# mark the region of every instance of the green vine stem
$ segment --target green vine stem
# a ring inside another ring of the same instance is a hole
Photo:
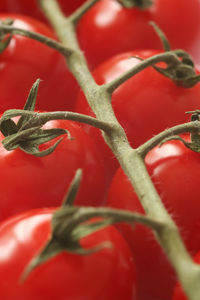
[[[105,247],[112,247],[112,244],[108,241],[89,249],[82,248],[79,242],[81,238],[96,231],[104,228],[109,225],[125,221],[132,225],[136,222],[145,225],[158,231],[163,231],[163,224],[152,219],[146,216],[131,212],[108,208],[101,207],[97,208],[91,207],[76,207],[64,203],[62,207],[56,211],[53,215],[51,223],[52,229],[51,236],[41,252],[31,260],[21,276],[21,283],[25,280],[31,271],[48,260],[61,252],[66,251],[83,255],[90,254],[100,250]],[[101,220],[97,220],[89,224],[87,221],[95,218],[101,218]]]
[[[76,172],[74,177],[72,181],[68,190],[67,194],[64,199],[62,207],[63,206],[67,205],[71,206],[73,205],[76,198],[76,196],[78,192],[82,178],[82,169],[78,169]]]
[[[130,78],[143,70],[148,67],[153,65],[157,63],[164,62],[167,64],[173,65],[173,67],[175,67],[179,65],[181,63],[176,54],[171,51],[169,52],[162,53],[151,57],[144,60],[140,63],[139,63],[135,66],[127,71],[117,78],[110,82],[106,84],[106,88],[109,93],[113,93],[113,91]],[[136,58],[138,57],[133,57]]]
[[[154,22],[152,21],[148,23],[150,24],[149,25],[153,27],[154,31],[158,34],[157,35],[159,38],[163,47],[163,49],[166,53],[166,51],[170,51],[171,49],[170,44],[166,36],[159,26]]]
[[[75,212],[73,217],[72,222],[67,223],[67,227],[63,230],[63,234],[67,236],[67,232],[71,233],[75,229],[81,224],[86,222],[91,219],[98,217],[100,217],[104,219],[110,219],[110,223],[113,224],[115,223],[126,222],[131,224],[138,223],[145,225],[148,227],[157,231],[162,231],[164,228],[163,223],[161,222],[156,221],[153,219],[144,215],[138,213],[134,213],[126,210],[121,210],[112,208],[100,207],[81,207],[74,211]],[[65,208],[62,208],[62,217],[64,213],[65,215]],[[66,214],[68,210],[66,206]]]
[[[145,218],[152,220],[157,224],[162,224],[162,230],[154,227],[154,233],[164,250],[167,256],[174,268],[180,281],[186,292],[190,300],[200,300],[200,287],[199,283],[200,277],[200,267],[193,262],[182,241],[178,230],[175,224],[166,210],[149,176],[144,163],[143,156],[151,146],[146,144],[147,148],[141,151],[142,148],[136,149],[132,149],[129,144],[125,133],[114,114],[111,103],[111,94],[120,84],[132,76],[136,70],[132,70],[133,74],[125,74],[124,77],[119,78],[110,84],[100,86],[96,84],[88,68],[86,60],[78,44],[76,33],[76,25],[77,21],[89,7],[97,2],[89,0],[79,11],[74,13],[73,17],[66,18],[55,0],[39,0],[40,5],[49,21],[53,27],[61,43],[53,43],[53,47],[64,55],[69,68],[76,78],[98,120],[108,125],[109,129],[103,133],[104,139],[115,155],[131,182],[146,212]],[[38,39],[35,35],[26,34],[17,30],[12,32],[11,28],[1,25],[0,30],[3,34],[10,33],[23,34],[27,36],[38,40],[52,47],[52,42],[48,42],[49,39],[43,37]],[[180,67],[181,64],[177,57],[175,52],[165,52],[159,61],[166,61],[162,58],[168,56],[170,65],[172,60]],[[141,62],[140,67],[144,68],[145,62]],[[191,75],[195,76],[191,69]],[[107,214],[104,209],[103,214]],[[158,62],[156,59],[154,63]]]
[[[12,118],[19,116],[30,116],[32,117],[21,129],[25,130],[30,128],[39,126],[39,127],[52,120],[69,120],[87,124],[102,130],[106,132],[108,132],[113,128],[107,123],[99,120],[93,117],[88,116],[83,114],[71,112],[69,111],[58,111],[52,112],[40,113],[33,111],[29,111],[17,109],[14,110],[10,109],[12,110],[7,110],[3,115],[0,120],[0,124],[5,121]]]
[[[110,94],[104,86],[98,86],[95,82],[91,74],[88,69],[84,56],[80,50],[76,36],[76,29],[74,24],[64,16],[55,0],[41,0],[41,6],[56,32],[63,45],[68,47],[69,43],[75,51],[67,58],[68,66],[71,71],[77,79],[88,100],[88,102],[99,120],[112,124],[113,128],[110,133],[104,135],[106,141],[118,159],[121,165],[134,187],[139,197],[148,217],[152,218],[156,221],[161,222],[164,226],[162,231],[154,231],[165,252],[172,264],[188,296],[192,300],[196,300],[200,299],[200,287],[199,283],[200,275],[200,268],[193,262],[185,248],[180,237],[178,230],[171,218],[165,209],[148,175],[143,159],[137,150],[132,149],[128,143],[126,135],[116,119],[112,109]]]
[[[200,80],[200,76],[195,73],[194,67],[191,63],[191,60],[189,56],[186,52],[178,50],[173,51],[167,51],[163,53],[153,56],[142,61],[132,68],[127,71],[117,78],[110,82],[105,85],[105,87],[109,93],[111,93],[127,80],[133,76],[140,72],[146,68],[151,66],[155,68],[159,72],[165,76],[170,78],[176,84],[182,86],[186,88],[190,88],[197,84]],[[160,62],[164,62],[168,67],[159,67],[155,65]],[[139,61],[141,59],[138,56]]]
[[[62,206],[53,213],[51,223],[51,234],[46,244],[42,249],[29,263],[23,273],[21,279],[22,283],[25,280],[31,271],[51,258],[57,255],[61,252],[66,251],[84,255],[93,253],[105,247],[112,247],[112,244],[108,241],[98,245],[89,249],[85,249],[81,246],[80,239],[84,237],[108,226],[109,225],[125,221],[132,226],[137,222],[159,231],[163,231],[163,224],[152,219],[147,216],[129,211],[102,207],[97,208],[91,207],[84,207],[72,206],[79,188],[82,176],[82,170],[78,168],[71,183],[67,194],[64,199]]]
[[[19,35],[24,36],[28,38],[30,38],[44,44],[49,47],[61,53],[62,55],[66,56],[70,55],[72,51],[70,48],[71,47],[65,47],[60,43],[57,41],[42,35],[38,33],[33,32],[23,29],[19,28],[9,25],[5,25],[4,23],[0,23],[0,36],[7,34],[15,35]]]
[[[148,9],[153,3],[153,1],[151,0],[116,0],[125,7],[127,8],[131,8],[135,7],[142,10]]]
[[[177,125],[166,130],[158,134],[149,140],[139,147],[138,147],[137,151],[141,156],[141,157],[145,158],[146,154],[152,149],[156,146],[158,145],[164,140],[175,135],[177,135],[188,132],[193,133],[199,133],[200,131],[200,122],[198,121],[194,121],[186,123],[178,125]]]
[[[79,8],[72,14],[71,14],[69,18],[71,21],[72,22],[76,25],[76,24],[80,19],[93,5],[99,1],[100,0],[89,0],[91,1],[87,1]]]

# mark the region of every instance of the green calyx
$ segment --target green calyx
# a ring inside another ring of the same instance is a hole
[[[170,62],[166,68],[159,67],[157,66],[153,66],[158,72],[172,80],[177,86],[181,86],[185,88],[191,88],[197,84],[200,80],[200,76],[196,74],[194,67],[190,64],[190,60],[188,57],[189,64],[184,61],[180,55],[180,61],[176,64],[170,64]],[[174,52],[175,54],[175,51],[171,51]]]
[[[185,88],[191,88],[197,84],[200,80],[200,75],[197,75],[194,68],[194,64],[192,59],[188,53],[182,50],[171,50],[170,44],[167,38],[163,32],[154,22],[150,22],[150,25],[153,27],[161,42],[165,53],[169,52],[174,53],[174,54],[177,58],[176,62],[169,62],[166,67],[159,67],[155,65],[153,65],[154,69],[158,71],[158,72],[172,80],[177,86],[181,86]]]
[[[42,128],[45,122],[41,123],[38,118],[37,122],[37,113],[34,112],[38,90],[40,80],[37,80],[33,85],[23,110],[9,110],[4,113],[0,121],[0,129],[2,133],[5,137],[2,142],[5,149],[9,151],[19,148],[23,151],[29,154],[39,157],[45,156],[51,154],[62,140],[62,137],[50,147],[40,152],[39,146],[56,138],[64,134],[68,133],[68,131],[64,129],[60,128],[54,128],[46,130]],[[21,116],[16,123],[11,119],[16,116]]]
[[[82,176],[82,172],[79,168],[77,171],[61,208],[56,211],[53,215],[51,223],[52,230],[48,242],[38,255],[32,259],[26,269],[21,279],[24,281],[32,270],[39,266],[60,253],[64,251],[69,252],[75,254],[84,255],[91,254],[99,250],[108,245],[108,243],[101,244],[89,249],[85,249],[81,246],[80,239],[101,229],[112,223],[111,219],[107,220],[97,220],[94,222],[87,222],[91,218],[87,214],[88,209],[79,207],[72,206],[74,200],[77,194],[81,180]],[[108,246],[111,246],[110,242]]]
[[[138,8],[142,10],[148,9],[153,3],[152,0],[117,0],[120,4],[126,8]]]
[[[82,208],[67,206],[69,207],[62,208],[54,213],[52,220],[52,232],[47,243],[40,253],[30,261],[22,276],[21,280],[24,281],[30,273],[36,268],[47,261],[63,252],[73,253],[79,255],[88,255],[96,252],[100,250],[105,247],[111,247],[111,243],[107,242],[101,244],[89,249],[84,249],[80,243],[80,239],[90,234],[107,226],[106,222],[102,221],[91,223],[80,224],[73,228],[71,225],[79,214],[79,210]]]

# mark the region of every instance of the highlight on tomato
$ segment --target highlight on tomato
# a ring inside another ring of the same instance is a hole
[[[5,300],[36,300],[61,300],[66,299],[75,300],[80,299],[95,300],[109,300],[113,299],[120,300],[136,300],[135,289],[136,279],[134,263],[132,255],[126,243],[118,231],[112,226],[107,227],[85,237],[80,240],[80,245],[85,251],[110,241],[110,247],[101,247],[101,249],[90,254],[84,255],[73,253],[64,248],[33,270],[26,278],[22,280],[25,271],[32,260],[40,253],[52,236],[52,216],[56,209],[44,209],[32,210],[9,219],[2,223],[0,227],[0,271],[1,281],[0,290],[1,298]],[[59,245],[59,238],[57,241],[57,249]],[[71,246],[66,244],[66,248]]]
[[[161,45],[159,39],[152,28],[149,26],[149,22],[154,21],[164,31],[170,42],[173,49],[180,49],[189,50],[192,43],[198,39],[198,29],[200,25],[200,4],[198,0],[189,1],[187,0],[153,0],[151,4],[146,8],[142,9],[142,5],[149,1],[129,1],[130,6],[135,4],[135,7],[129,8],[124,7],[118,2],[123,2],[123,0],[101,0],[96,3],[83,17],[80,21],[77,31],[80,44],[85,54],[89,64],[92,69],[104,61],[112,56],[126,51],[130,51],[136,49],[161,49]]]
[[[184,242],[190,253],[194,255],[200,249],[199,228],[200,211],[199,192],[200,160],[199,153],[194,152],[183,145],[182,141],[174,140],[167,142],[160,147],[156,147],[147,154],[145,161],[148,171],[159,194],[166,208],[177,224]],[[129,243],[134,255],[138,274],[138,289],[139,299],[152,300],[167,300],[171,298],[174,285],[176,281],[175,275],[165,255],[161,249],[151,231],[147,228],[138,224],[133,228],[128,225],[120,225],[117,226],[123,233]],[[114,177],[109,191],[108,200],[108,206],[116,208],[129,210],[145,214],[136,194],[133,190],[130,182],[121,169],[119,169]],[[190,138],[187,134],[183,136],[186,142],[190,142]]]
[[[8,46],[0,54],[0,88],[1,92],[0,105],[0,113],[3,113],[5,110],[13,108],[23,108],[24,102],[28,94],[30,87],[37,78],[42,78],[41,87],[39,92],[37,109],[45,110],[49,111],[54,110],[72,110],[75,104],[75,100],[79,89],[77,82],[67,68],[64,57],[58,52],[39,42],[28,38],[17,35],[13,35]],[[0,14],[0,18],[1,22],[9,18],[13,20],[13,26],[23,29],[35,32],[56,40],[56,37],[51,28],[40,22],[27,16],[8,14]]]

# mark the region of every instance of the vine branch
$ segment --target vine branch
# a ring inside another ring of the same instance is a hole
[[[13,34],[27,37],[37,41],[61,53],[62,55],[67,56],[71,54],[73,50],[68,47],[64,46],[60,43],[57,41],[35,32],[30,31],[12,26],[13,25],[5,25],[0,23],[0,35],[9,34]]]
[[[72,22],[76,25],[76,24],[87,11],[95,4],[100,0],[89,0],[91,1],[87,1],[79,8],[72,14],[71,14],[69,18],[71,21]]]
[[[137,152],[144,158],[149,151],[162,142],[162,141],[171,136],[186,133],[186,132],[195,133],[200,132],[200,122],[198,121],[193,121],[191,122],[186,123],[179,125],[177,125],[166,130],[158,134],[146,142],[142,145],[137,148]]]
[[[179,60],[177,55],[171,51],[167,51],[167,52],[159,54],[156,55],[146,59],[139,63],[135,66],[127,71],[117,78],[110,82],[105,85],[106,88],[109,93],[113,93],[113,91],[130,78],[132,77],[146,68],[160,62],[164,62],[167,64],[175,65],[179,65],[180,64],[180,60]],[[134,57],[132,58],[136,58],[138,57]]]
[[[55,0],[40,0],[41,7],[57,34],[64,47],[72,47],[73,53],[67,57],[67,63],[69,68],[76,78],[80,85],[89,103],[97,118],[101,121],[113,124],[113,130],[104,134],[105,141],[110,147],[120,163],[124,171],[130,180],[146,212],[147,217],[157,222],[163,222],[165,225],[162,230],[155,230],[154,232],[159,242],[162,246],[188,296],[192,300],[200,300],[200,287],[199,283],[200,273],[200,268],[193,262],[182,241],[178,230],[174,222],[166,210],[152,182],[146,169],[144,161],[140,154],[136,150],[131,148],[129,144],[125,133],[116,118],[113,111],[111,103],[111,94],[112,88],[109,89],[104,86],[98,86],[95,82],[89,70],[84,56],[79,47],[76,35],[76,30],[75,23],[70,20],[70,18],[66,18],[63,14]]]
[[[67,228],[65,232],[65,235],[67,235],[67,232],[70,232],[77,227],[82,223],[86,222],[91,219],[98,217],[102,217],[104,219],[111,219],[110,223],[114,224],[115,223],[125,222],[133,224],[134,223],[139,223],[145,225],[150,228],[159,231],[163,230],[164,226],[163,222],[159,222],[147,216],[137,213],[130,212],[130,211],[111,208],[101,207],[81,207],[76,210],[74,214],[71,222],[67,224]],[[67,214],[68,212],[68,207],[65,208],[61,208],[62,217],[63,219],[63,214],[65,214],[65,209]]]
[[[21,130],[28,129],[35,126],[41,126],[48,122],[48,121],[55,120],[69,120],[87,124],[100,129],[106,132],[111,131],[112,127],[109,123],[101,121],[93,117],[88,116],[83,114],[71,112],[69,111],[60,111],[41,113],[30,111],[17,109],[15,110],[7,110],[1,118],[0,120],[0,124],[5,121],[11,118],[13,118],[17,116],[32,116],[32,117],[26,124],[26,125],[21,128]]]

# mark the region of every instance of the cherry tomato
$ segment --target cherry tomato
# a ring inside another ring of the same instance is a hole
[[[25,268],[30,261],[44,246],[49,238],[51,233],[51,228],[50,224],[53,211],[52,209],[42,209],[34,211],[29,211],[11,219],[1,224],[0,231],[0,274],[1,278],[0,293],[3,300],[36,300],[61,300],[65,299],[76,300],[80,299],[95,300],[109,300],[113,299],[120,300],[135,300],[135,273],[133,259],[130,251],[127,245],[117,230],[112,226],[108,227],[82,239],[81,244],[86,249],[96,246],[106,241],[111,241],[113,248],[105,248],[91,255],[79,255],[66,252],[62,252],[42,265],[36,268],[28,277],[23,284],[19,282]]]
[[[200,54],[199,56],[200,50],[200,24],[198,27],[197,37],[193,43],[191,45],[190,49],[188,50],[189,52],[192,56],[195,61],[196,65],[197,63],[198,68],[200,68]]]
[[[0,12],[5,12],[6,10],[6,5],[5,0],[3,3],[1,0],[0,7]]]
[[[188,116],[184,112],[200,108],[200,83],[192,88],[184,88],[176,85],[169,79],[157,72],[150,67],[134,76],[119,87],[112,95],[112,105],[117,118],[125,130],[132,147],[136,147],[143,143],[156,134],[169,127],[188,121]],[[140,51],[134,51],[118,55],[105,62],[96,69],[93,74],[95,79],[98,84],[102,84],[110,82],[131,68],[138,64],[139,60],[131,56],[138,56],[144,59],[159,53],[158,51],[148,50],[142,50]],[[107,165],[110,170],[116,170],[117,165],[116,161],[96,129],[87,126],[83,126],[96,141],[104,156]],[[77,103],[76,110],[82,113],[93,115],[86,101],[83,93],[80,93]]]
[[[180,141],[171,141],[166,143],[161,148],[157,147],[148,153],[145,160],[148,171],[163,202],[168,211],[176,222],[179,228],[183,239],[190,253],[194,255],[200,247],[199,225],[200,215],[199,187],[200,165],[200,157],[199,153],[194,152],[185,147]],[[141,225],[137,225],[134,230],[128,224],[120,227],[128,241],[133,251],[138,272],[139,292],[139,300],[167,300],[171,298],[173,286],[176,280],[175,276],[165,255],[154,238],[150,230]],[[144,213],[144,211],[129,181],[120,168],[116,174],[111,185],[108,197],[108,205],[114,207]],[[184,138],[189,141],[188,134]]]
[[[104,202],[105,192],[104,166],[100,162],[100,156],[91,138],[76,123],[69,121],[50,121],[45,126],[46,129],[55,128],[63,128],[68,130],[71,134],[72,139],[69,139],[65,134],[61,142],[52,154],[39,158],[23,152],[19,149],[8,151],[0,143],[0,169],[1,185],[0,220],[4,219],[19,212],[34,208],[54,206],[60,205],[64,197],[77,169],[80,168],[83,170],[83,177],[75,203],[83,205],[98,205]],[[43,150],[53,145],[55,140],[42,145],[40,149]],[[0,142],[4,138],[0,133]]]
[[[200,4],[198,0],[193,0],[192,3],[187,0],[154,0],[152,6],[146,10],[142,10],[135,8],[128,9],[123,7],[115,0],[101,0],[86,13],[81,20],[78,29],[78,34],[81,47],[85,53],[91,68],[95,67],[100,63],[112,56],[122,52],[137,49],[148,48],[161,49],[161,43],[158,38],[153,29],[149,26],[149,22],[153,21],[157,23],[167,36],[173,48],[182,48],[186,50],[195,38],[200,22]]]
[[[188,300],[188,299],[184,293],[180,285],[181,284],[178,284],[175,289],[174,295],[172,299],[173,300]]]
[[[26,100],[30,87],[39,77],[42,81],[37,103],[38,108],[42,110],[72,110],[75,99],[79,90],[77,83],[71,74],[67,69],[64,57],[56,51],[38,42],[28,38],[14,35],[8,47],[0,55],[0,88],[1,92],[0,107],[0,111],[1,113],[8,109],[15,108],[23,108],[23,105]],[[49,37],[55,39],[55,36],[52,30],[44,24],[25,16],[6,14],[1,14],[0,19],[12,18],[14,21],[14,26],[41,34]]]
[[[28,15],[46,22],[47,21],[44,16],[39,7],[37,0],[28,0],[30,1],[24,0],[1,0],[0,8],[0,12],[18,13],[21,14]],[[61,8],[66,15],[70,14],[77,8],[87,0],[58,0],[58,2],[61,7]]]

